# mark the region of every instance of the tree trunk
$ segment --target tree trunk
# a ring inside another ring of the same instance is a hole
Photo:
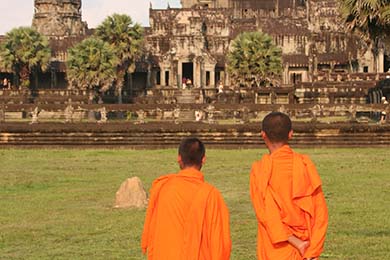
[[[118,86],[117,89],[118,100],[118,104],[122,104],[123,103],[122,96],[122,86]]]
[[[373,67],[374,72],[377,73],[378,71],[378,63],[377,65],[378,60],[379,48],[379,43],[378,39],[375,39],[375,42],[374,40],[372,50],[374,66]]]
[[[30,71],[28,67],[29,66],[23,65],[19,73],[20,74],[21,84],[22,87],[29,87],[30,83],[29,79],[30,73]]]
[[[120,69],[120,70],[117,71],[117,77],[115,87],[116,88],[115,91],[118,98],[118,104],[122,104],[123,103],[122,94],[123,87],[124,83],[124,78],[126,74],[125,70]]]
[[[133,99],[133,80],[132,73],[128,73],[128,80],[129,84],[130,94],[131,99]]]
[[[34,68],[34,89],[37,90],[39,86],[39,79],[38,77],[39,73],[38,68]]]

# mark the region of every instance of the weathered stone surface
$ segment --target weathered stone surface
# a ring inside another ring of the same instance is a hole
[[[85,35],[87,28],[87,24],[81,20],[81,0],[70,0],[66,1],[56,0],[35,0],[35,12],[32,25],[42,34],[50,38],[62,38],[72,36],[76,36]]]
[[[119,189],[116,193],[116,199],[114,207],[117,208],[128,208],[132,207],[139,208],[145,208],[148,202],[147,198],[147,194],[140,179],[138,177],[134,177],[128,179],[122,183]]]

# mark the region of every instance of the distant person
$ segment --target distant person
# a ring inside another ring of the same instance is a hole
[[[186,89],[187,85],[186,84],[187,79],[185,78],[183,78],[182,81],[182,88],[185,89]]]
[[[293,151],[288,144],[288,140],[292,138],[293,131],[290,118],[285,114],[278,112],[272,112],[265,117],[262,123],[262,130],[261,135],[270,153],[263,155],[262,159],[253,164],[250,176],[250,192],[252,201],[258,221],[258,231],[257,254],[259,260],[287,260],[318,259],[323,249],[328,223],[328,212],[322,189],[322,184],[314,164],[307,156],[299,154]]]
[[[192,81],[189,77],[186,81],[186,83],[187,87],[191,87],[192,83]]]
[[[9,87],[9,83],[7,78],[4,78],[3,81],[2,86],[3,84],[3,88],[8,88]]]
[[[224,86],[223,86],[222,82],[219,82],[218,89],[218,94],[222,94],[224,90]]]
[[[381,112],[381,116],[380,123],[385,123],[386,121],[386,110],[384,110]],[[385,105],[388,105],[389,104],[387,100],[385,99],[387,98],[383,96],[381,99],[381,103]]]
[[[178,162],[181,170],[176,174],[163,175],[154,181],[150,193],[149,205],[147,210],[142,238],[142,251],[146,253],[149,260],[225,260],[230,259],[231,245],[228,210],[218,190],[204,181],[204,176],[200,171],[205,161],[205,148],[202,142],[196,138],[183,139],[179,147]]]
[[[202,116],[201,111],[197,110],[195,112],[195,121],[198,122],[202,120]]]

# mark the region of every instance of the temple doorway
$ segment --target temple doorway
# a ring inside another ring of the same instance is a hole
[[[193,84],[193,73],[194,75],[193,63],[191,62],[187,62],[189,63],[182,63],[182,74],[183,80],[185,79],[187,83],[190,82]]]
[[[292,84],[296,84],[302,82],[302,74],[300,73],[294,73],[290,74],[290,83]]]
[[[384,72],[388,72],[390,69],[390,56],[388,55],[384,55]]]

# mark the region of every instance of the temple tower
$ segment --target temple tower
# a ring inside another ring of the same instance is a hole
[[[229,6],[229,1],[231,0],[181,0],[182,9],[183,8],[201,7],[206,8],[228,8]]]
[[[34,3],[35,7],[35,11],[33,19],[32,26],[38,30],[42,34],[50,38],[54,38],[59,39],[69,37],[82,36],[86,34],[87,24],[82,21],[81,8],[81,0],[35,0]]]

